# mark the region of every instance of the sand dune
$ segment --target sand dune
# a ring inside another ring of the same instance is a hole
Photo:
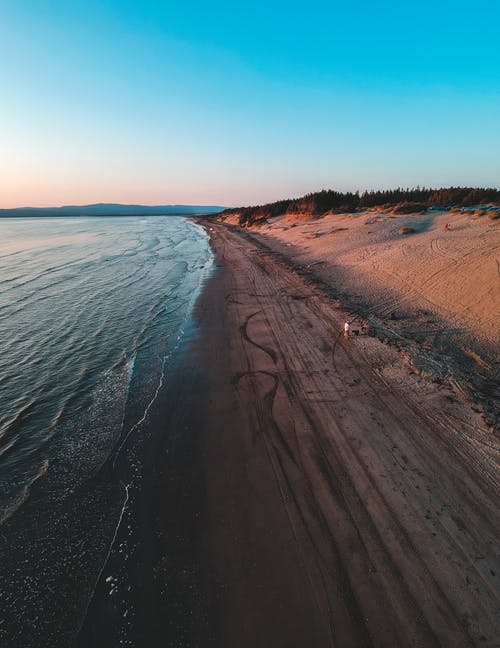
[[[348,290],[363,294],[364,298],[371,301],[375,310],[386,316],[399,311],[402,307],[432,311],[443,317],[451,327],[467,327],[479,337],[491,343],[497,343],[500,335],[500,221],[489,220],[487,216],[476,217],[467,212],[449,214],[445,212],[398,216],[382,213],[369,212],[360,214],[333,215],[317,220],[300,220],[283,216],[257,229],[260,233],[274,238],[286,245],[294,245],[296,254],[306,263],[321,260],[327,262],[320,271]],[[414,234],[404,235],[399,233],[405,226],[415,230]],[[445,230],[446,222],[451,223],[451,229]]]
[[[340,299],[354,326],[368,330],[404,350],[416,370],[445,379],[453,379],[486,411],[490,424],[498,424],[500,362],[500,221],[470,212],[433,212],[400,216],[373,211],[368,213],[331,215],[321,218],[308,216],[278,217],[265,224],[243,231],[245,235],[278,254],[296,270],[323,282],[331,294]],[[400,234],[406,227],[414,232],[409,234]],[[445,223],[451,223],[450,229],[445,229]]]

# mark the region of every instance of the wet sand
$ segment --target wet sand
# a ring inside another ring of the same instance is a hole
[[[360,321],[349,341],[340,336],[346,312],[334,289],[238,230],[207,220],[218,265],[199,301],[191,341],[151,416],[152,438],[137,451],[138,487],[132,496],[81,633],[79,645],[263,647],[460,646],[495,646],[500,635],[498,538],[499,534],[498,440],[460,384],[419,371],[401,349],[382,340]]]
[[[194,322],[189,323],[182,351],[171,357],[166,369],[164,386],[151,408],[147,422],[139,435],[132,435],[116,462],[115,475],[127,489],[127,499],[114,541],[91,600],[76,642],[79,648],[94,648],[98,646],[133,646],[140,648],[167,646],[217,646],[209,570],[202,560],[202,533],[206,503],[203,469],[201,463],[201,438],[204,428],[203,418],[206,407],[207,376],[195,344],[199,330]]]

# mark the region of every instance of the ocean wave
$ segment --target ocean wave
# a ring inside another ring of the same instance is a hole
[[[27,483],[23,485],[21,489],[10,498],[3,506],[0,503],[0,526],[15,513],[29,497],[31,486],[39,479],[45,475],[49,467],[49,461],[45,459],[41,461],[38,469],[35,474]]]

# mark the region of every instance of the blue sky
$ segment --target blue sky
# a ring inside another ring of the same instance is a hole
[[[392,0],[328,2],[174,2],[115,0],[0,0],[0,206],[41,205],[96,202],[251,204],[326,188],[355,189],[416,185],[500,185],[500,50],[498,46],[499,0],[397,2]]]

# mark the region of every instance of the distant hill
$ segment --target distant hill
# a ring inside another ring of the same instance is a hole
[[[0,217],[10,217],[14,216],[21,217],[46,216],[103,216],[158,215],[181,215],[204,214],[214,214],[223,211],[225,207],[215,206],[173,205],[152,206],[130,205],[100,203],[81,206],[68,206],[43,208],[31,207],[26,207],[7,209],[0,209]]]

